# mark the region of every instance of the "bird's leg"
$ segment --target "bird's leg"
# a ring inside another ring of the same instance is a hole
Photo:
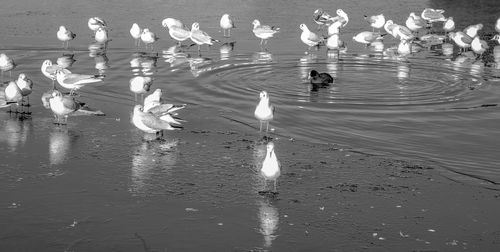
[[[229,29],[228,32],[228,37],[231,37],[231,33],[230,35],[231,32],[231,29]]]
[[[266,124],[266,134],[268,131],[269,125],[269,121],[267,121]]]
[[[259,132],[263,131],[262,130],[262,126],[263,122],[261,121],[259,121],[260,125]]]
[[[277,181],[275,178],[274,183],[274,193],[278,192],[277,191]]]

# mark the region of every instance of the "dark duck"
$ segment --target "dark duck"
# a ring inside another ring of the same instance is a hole
[[[312,85],[312,91],[317,91],[319,87],[320,88],[323,88],[329,86],[330,83],[333,83],[334,79],[333,78],[330,74],[326,73],[320,73],[315,70],[312,70],[309,76],[310,82]]]

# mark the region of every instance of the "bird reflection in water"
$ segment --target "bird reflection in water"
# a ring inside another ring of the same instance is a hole
[[[234,41],[232,42],[227,42],[221,45],[220,48],[220,59],[222,60],[226,60],[230,58],[236,42]]]
[[[130,61],[130,65],[132,69],[132,73],[137,75],[140,71],[144,75],[152,75],[156,66],[158,58],[159,58],[158,53],[154,53],[150,54],[142,52],[137,52],[132,54],[132,58]]]
[[[316,63],[318,62],[318,58],[317,54],[313,53],[311,53],[304,56],[299,59],[298,68],[300,72],[300,76],[303,81],[305,82],[309,82],[309,76],[310,72],[312,69],[311,64]]]
[[[400,95],[406,94],[408,86],[408,81],[410,73],[410,69],[407,62],[399,62],[398,66],[397,67],[397,72],[398,86],[400,93]]]
[[[67,127],[54,127],[52,132],[50,132],[49,139],[49,157],[50,165],[53,166],[62,164],[66,160],[68,156],[68,152],[71,150],[71,146],[77,141],[78,137],[77,135],[74,135],[69,132]]]
[[[173,46],[162,52],[162,56],[165,60],[166,63],[169,63],[172,68],[179,66],[186,63],[189,63],[190,56],[189,54],[184,52],[181,47],[177,45],[178,46]]]
[[[63,68],[70,68],[76,60],[75,58],[74,60],[74,54],[72,53],[63,53],[63,55],[57,59],[57,65],[62,67]]]
[[[7,144],[9,152],[15,152],[19,146],[20,148],[25,144],[28,137],[31,133],[33,127],[31,117],[20,114],[14,114],[0,113],[0,142],[4,142]]]
[[[274,62],[273,61],[273,55],[270,53],[266,51],[261,51],[253,53],[252,58],[253,63],[257,64],[268,63]]]
[[[177,148],[178,140],[170,139],[166,139],[161,141],[143,141],[141,145],[136,147],[132,157],[131,182],[129,190],[133,195],[145,195],[161,193],[161,192],[172,172],[172,167],[176,164],[179,153]]]
[[[89,56],[95,59],[95,67],[98,71],[102,76],[109,67],[109,60],[106,54],[107,52],[107,42],[101,43],[97,42],[89,45],[88,50],[89,48]]]
[[[197,77],[201,74],[205,72],[208,72],[213,70],[212,60],[209,58],[199,57],[195,57],[197,58],[190,58],[189,63],[192,75],[195,77]]]
[[[278,235],[276,234],[279,226],[279,214],[278,210],[272,203],[270,199],[263,198],[259,199],[257,203],[259,208],[258,210],[259,228],[259,233],[261,233],[264,239],[264,245],[263,243],[264,248],[268,249],[272,247],[272,242],[276,239]]]

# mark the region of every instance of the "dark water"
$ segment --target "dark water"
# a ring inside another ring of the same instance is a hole
[[[139,229],[134,237],[95,233],[95,229],[118,230],[109,214],[118,204],[134,213],[140,208],[161,219],[164,204],[175,204],[173,199],[153,203],[150,197],[183,193],[191,200],[201,201],[192,207],[180,201],[181,208],[166,208],[184,219],[168,219],[158,226],[154,218],[142,218],[123,210],[121,218],[134,218],[129,224],[152,225],[161,230],[192,231],[205,239],[200,244],[211,244],[214,250],[227,248],[223,241],[214,244],[214,226],[224,226],[220,216],[233,214],[255,216],[255,211],[243,203],[249,199],[256,202],[260,224],[245,233],[249,239],[245,243],[226,230],[224,235],[242,248],[250,248],[264,237],[263,248],[270,248],[281,215],[272,203],[255,196],[256,188],[248,184],[236,191],[222,189],[205,194],[201,192],[223,185],[207,178],[224,178],[233,188],[246,179],[239,171],[222,168],[245,166],[240,160],[260,160],[264,146],[256,145],[253,154],[237,152],[226,155],[210,150],[210,139],[204,141],[203,124],[207,120],[220,135],[229,134],[224,125],[235,124],[247,134],[257,127],[253,112],[260,90],[267,90],[277,110],[271,129],[284,139],[298,139],[313,143],[329,143],[366,152],[415,159],[433,163],[451,178],[495,188],[500,184],[498,161],[500,110],[500,63],[494,61],[498,46],[490,42],[491,49],[480,59],[456,53],[444,55],[441,46],[422,48],[419,52],[403,57],[395,53],[396,40],[387,38],[381,48],[368,48],[349,39],[360,31],[371,29],[362,18],[363,14],[382,13],[402,25],[410,11],[418,13],[426,7],[442,8],[456,20],[458,30],[481,21],[484,25],[481,34],[490,35],[500,9],[493,1],[341,1],[334,4],[330,1],[249,1],[242,1],[99,1],[7,1],[0,10],[0,50],[14,59],[18,65],[12,74],[26,73],[35,83],[30,117],[25,119],[6,113],[0,113],[1,184],[6,190],[29,198],[34,203],[22,210],[35,214],[37,209],[60,209],[48,215],[42,210],[27,221],[32,227],[10,227],[8,234],[21,242],[28,228],[40,229],[39,242],[43,244],[50,231],[59,228],[58,232],[67,236],[62,243],[68,249],[97,240],[101,243],[129,240],[133,244],[143,239]],[[155,143],[143,142],[143,135],[129,122],[135,96],[129,91],[129,78],[139,74],[154,76],[153,89],[160,87],[170,103],[189,103],[186,139],[176,133],[165,142]],[[51,88],[51,82],[40,73],[42,60],[68,60],[67,55],[72,55],[71,70],[76,73],[103,73],[106,81],[82,88],[80,99],[105,113],[105,117],[71,116],[67,127],[53,126],[51,112],[41,106],[38,97]],[[344,9],[352,18],[340,37],[347,42],[348,49],[340,54],[326,52],[324,48],[306,53],[307,47],[300,40],[299,23],[315,27],[311,19],[312,12],[320,6],[332,14],[338,8]],[[222,40],[221,44],[206,48],[198,55],[194,46],[187,49],[171,48],[175,43],[161,26],[161,20],[168,16],[180,19],[189,25],[200,21],[201,29]],[[161,37],[153,52],[135,49],[128,31],[133,22],[149,27]],[[90,16],[102,16],[112,29],[110,42],[106,51],[93,43],[87,21]],[[256,18],[267,24],[280,26],[282,31],[269,41],[265,51],[251,32],[251,21]],[[331,87],[312,92],[306,76],[312,69],[331,73],[337,80]],[[78,34],[68,50],[62,50],[55,34],[59,25],[65,25]],[[218,24],[220,16],[226,12],[235,16],[237,28],[232,31],[232,38],[223,38]],[[109,201],[98,199],[99,205],[73,203],[78,196],[97,197],[99,190],[117,190]],[[78,218],[77,223],[92,224],[94,232],[87,238],[68,232],[74,226],[66,221]],[[235,209],[227,210],[221,207],[200,216],[197,210],[226,202],[236,202]],[[77,217],[64,209],[65,202],[73,206],[69,209],[97,210],[99,214]],[[18,208],[22,203],[6,194],[6,208]],[[122,195],[124,191],[138,198],[133,205]],[[184,224],[200,218],[208,227]],[[61,248],[61,242],[54,240],[45,247]],[[171,242],[177,244],[190,243],[187,238]],[[71,179],[58,181],[59,176],[77,176]],[[225,120],[218,122],[213,115],[222,115]],[[176,249],[188,249],[192,246],[175,245]],[[234,224],[244,226],[248,219]],[[62,194],[59,188],[71,188]],[[187,172],[178,167],[192,167]],[[61,204],[57,208],[45,204]],[[59,184],[77,180],[74,184]]]

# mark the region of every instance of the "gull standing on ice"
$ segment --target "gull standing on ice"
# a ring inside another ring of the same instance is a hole
[[[27,100],[27,104],[29,107],[29,96],[32,92],[33,83],[32,80],[27,77],[24,73],[20,73],[17,80],[16,79],[16,84],[19,88],[23,97],[23,106],[24,104],[24,98],[25,96]]]
[[[235,28],[234,21],[232,20],[230,15],[226,13],[225,15],[224,13],[220,20],[220,27],[223,29],[224,37],[226,37],[226,30],[228,30],[228,34],[227,37],[230,37],[231,35],[230,33],[232,28]]]
[[[141,37],[140,37],[142,41],[146,46],[146,50],[149,44],[151,44],[151,50],[153,50],[153,43],[157,41],[159,39],[155,33],[151,32],[148,28],[144,28],[141,34]]]
[[[166,19],[162,20],[162,26],[165,27],[169,28],[175,26],[179,27],[186,28],[184,24],[179,20],[174,18],[164,18]]]
[[[208,45],[213,45],[213,42],[219,42],[219,41],[214,39],[205,32],[201,30],[200,31],[199,23],[196,22],[192,24],[190,35],[191,40],[198,45],[198,51],[199,53],[201,49],[201,45],[207,44]]]
[[[458,46],[465,51],[466,48],[471,48],[472,38],[470,37],[466,34],[460,31],[457,32],[450,32],[448,35],[457,45]]]
[[[58,31],[57,34],[57,38],[61,41],[63,42],[63,46],[66,50],[69,46],[70,41],[74,39],[76,36],[76,34],[75,34],[69,30],[64,26],[60,26]]]
[[[274,143],[272,142],[268,142],[266,148],[267,149],[266,156],[262,164],[262,166],[260,170],[260,174],[262,175],[266,182],[269,180],[274,182],[274,192],[277,192],[277,180],[280,175],[281,171],[281,166],[279,161],[274,151]]]
[[[468,35],[469,37],[473,38],[477,36],[479,29],[480,31],[483,27],[483,24],[479,23],[480,24],[471,25],[467,27],[464,29],[464,33]]]
[[[415,37],[411,30],[405,26],[401,25],[397,25],[393,30],[393,32],[396,38],[398,38],[401,40],[406,40],[408,41],[414,39]]]
[[[273,37],[275,33],[279,32],[280,28],[276,27],[272,27],[267,25],[261,25],[260,21],[256,19],[252,22],[253,26],[253,32],[255,36],[261,39],[260,45],[267,44],[267,39]]]
[[[417,33],[418,31],[426,26],[426,24],[425,20],[418,16],[413,12],[411,12],[407,19],[405,23],[408,28],[409,29],[413,32]]]
[[[332,16],[320,8],[320,9],[315,10],[313,14],[313,21],[318,24],[318,28],[316,29],[320,30],[322,25],[325,25],[332,17]]]
[[[94,36],[96,41],[97,42],[101,43],[105,43],[109,40],[108,33],[106,29],[102,27],[99,27],[96,31]]]
[[[51,95],[48,99],[50,108],[53,111],[55,119],[55,124],[67,124],[67,117],[72,113],[78,110],[83,105],[76,101],[73,96],[63,95],[59,90],[53,90]],[[62,121],[61,123],[61,119],[63,119]]]
[[[339,50],[345,47],[345,43],[340,39],[340,37],[339,33],[335,33],[331,35],[330,35],[327,40],[326,43],[327,48],[331,50]]]
[[[396,28],[399,25],[395,24],[392,20],[387,20],[384,26],[384,28],[388,34],[391,34],[395,39],[396,37],[395,32],[394,32]]]
[[[444,30],[446,34],[455,29],[455,23],[453,19],[453,17],[448,17],[444,23],[443,24],[443,30]]]
[[[143,105],[135,105],[132,120],[133,124],[139,129],[147,133],[154,133],[158,134],[164,130],[171,130],[182,129],[182,126],[172,125],[164,120],[160,119],[160,117],[150,112],[143,112]]]
[[[186,28],[182,23],[182,22],[176,19],[171,18],[167,18],[162,21],[162,26],[168,29],[170,37],[177,41],[180,46],[181,42],[187,40],[189,37],[190,39],[191,31]]]
[[[269,121],[273,120],[275,107],[270,104],[270,100],[267,92],[265,91],[261,91],[260,94],[260,100],[255,110],[254,115],[259,121],[260,123],[260,127],[259,132],[262,131],[262,127],[263,123],[266,123],[266,132],[268,132],[269,125]]]
[[[1,82],[0,84],[3,84],[3,76],[4,72],[8,71],[9,73],[10,78],[12,78],[12,72],[11,72],[16,66],[16,65],[12,59],[5,54],[1,52],[0,57],[0,66],[1,78]]]
[[[5,93],[5,99],[8,104],[11,103],[15,103],[19,106],[22,101],[23,98],[21,90],[15,81],[10,81],[8,85],[6,86],[4,91]],[[16,114],[17,112],[17,107],[16,109]]]
[[[329,19],[331,20],[329,21],[336,22],[340,22],[342,23],[342,27],[345,27],[349,21],[349,18],[346,12],[345,12],[341,9],[337,9],[336,14],[338,15]]]
[[[99,27],[100,28],[107,29],[107,25],[105,21],[102,18],[98,17],[90,17],[88,21],[88,25],[89,29],[96,33]]]
[[[315,46],[318,46],[324,44],[324,39],[308,29],[307,25],[303,24],[300,24],[299,27],[302,31],[302,32],[300,37],[302,42],[309,46],[308,51],[311,47]]]
[[[360,43],[367,44],[367,45],[377,40],[379,40],[383,39],[383,36],[378,32],[377,32],[364,31],[357,34],[353,37],[353,40]]]
[[[71,96],[75,91],[88,84],[103,81],[102,76],[96,75],[76,74],[72,73],[68,73],[62,70],[58,70],[57,72],[56,70],[56,78],[59,84],[63,87],[71,90],[70,92]]]
[[[471,47],[474,52],[475,53],[480,55],[481,56],[489,47],[486,41],[480,39],[479,36],[475,36],[471,43]]]
[[[432,24],[435,22],[442,22],[446,21],[446,19],[443,14],[445,11],[441,9],[438,9],[426,8],[422,11],[421,16],[422,18],[427,21],[427,22],[430,26],[431,30],[432,28]]]
[[[55,88],[56,72],[58,71],[62,71],[67,74],[71,73],[69,70],[65,69],[58,65],[53,65],[52,61],[50,60],[45,60],[42,64],[41,69],[41,73],[42,71],[43,75],[52,80],[53,88],[54,89]]]
[[[369,23],[373,30],[371,31],[374,31],[374,29],[378,29],[380,32],[380,29],[384,26],[386,19],[385,21],[385,16],[382,14],[378,14],[380,15],[366,16],[366,15],[364,16],[365,20]]]
[[[142,30],[137,23],[133,23],[132,28],[131,26],[130,32],[131,36],[135,39],[135,46],[138,47],[139,47],[141,39]]]
[[[136,76],[132,78],[131,78],[129,82],[130,82],[130,89],[135,95],[135,101],[137,101],[137,94],[141,94],[141,99],[143,99],[144,94],[148,92],[150,89],[150,87],[153,83],[153,79],[150,77],[140,76]]]

